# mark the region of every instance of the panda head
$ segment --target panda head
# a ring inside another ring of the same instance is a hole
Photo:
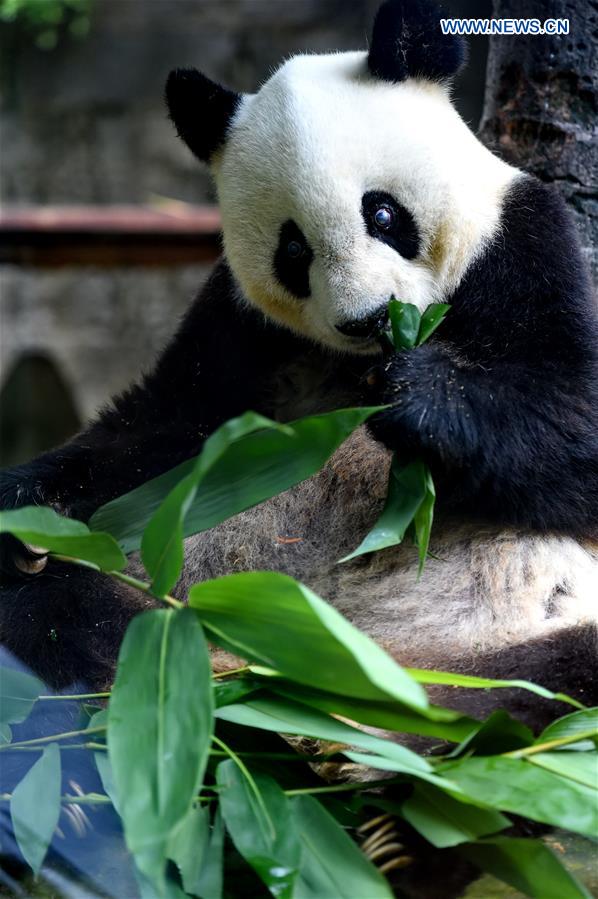
[[[216,84],[195,70],[175,70],[168,78],[166,93],[170,115],[179,134],[198,158],[209,163],[215,177],[222,217],[225,254],[243,296],[270,318],[330,348],[357,353],[376,352],[379,331],[391,296],[424,309],[429,303],[446,299],[458,284],[469,265],[498,226],[502,196],[514,172],[483,148],[450,103],[450,80],[462,64],[465,49],[461,38],[441,34],[438,10],[427,0],[386,0],[376,17],[370,51],[291,57],[254,95],[239,95]]]

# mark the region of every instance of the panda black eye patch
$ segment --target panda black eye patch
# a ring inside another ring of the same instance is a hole
[[[368,233],[373,237],[387,244],[406,259],[412,259],[417,256],[420,248],[420,236],[414,219],[411,213],[390,194],[378,191],[371,191],[364,194],[362,198],[362,214]]]
[[[278,244],[274,259],[274,269],[276,276],[282,285],[293,295],[301,299],[310,297],[309,270],[314,254],[301,230],[293,220],[288,220],[281,226]]]

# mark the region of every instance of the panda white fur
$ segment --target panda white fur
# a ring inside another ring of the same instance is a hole
[[[267,568],[288,572],[308,584],[405,663],[535,679],[589,699],[598,602],[598,317],[568,217],[552,190],[498,159],[477,140],[451,105],[450,82],[465,56],[461,39],[440,34],[436,9],[425,0],[387,0],[378,13],[369,52],[293,57],[252,96],[239,96],[192,70],[177,70],[168,78],[167,101],[175,126],[195,155],[212,166],[222,213],[225,255],[152,373],[121,397],[72,443],[2,476],[3,505],[43,502],[85,519],[100,504],[198,452],[205,436],[227,418],[251,408],[282,420],[368,400],[391,402],[391,408],[347,442],[318,476],[269,502],[188,542],[185,573],[177,591],[198,580],[232,571]],[[7,545],[4,552],[4,598],[0,607],[1,640],[53,684],[83,678],[98,688],[110,680],[120,637],[130,617],[149,603],[91,573],[70,570],[54,560],[44,566],[24,548]],[[392,449],[427,460],[438,487],[438,514],[430,559],[419,581],[414,549],[404,545],[339,566],[336,561],[359,543],[381,510]],[[390,295],[424,308],[432,302],[450,302],[452,310],[435,338],[421,348],[380,363],[378,337]],[[374,389],[367,386],[372,366],[378,366]]]

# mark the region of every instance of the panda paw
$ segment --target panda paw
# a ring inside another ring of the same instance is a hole
[[[4,533],[0,535],[0,586],[4,586],[18,580],[28,579],[41,573],[46,567],[48,559],[47,551],[42,547],[22,542],[10,534]],[[30,478],[27,466],[19,466],[0,473],[0,510],[6,511],[30,505],[54,505],[47,500],[38,478]]]
[[[15,580],[23,579],[40,574],[47,567],[48,555],[44,548],[21,542],[10,534],[1,534],[0,539],[0,587],[7,583],[11,583]]]
[[[399,450],[403,455],[421,453],[438,445],[445,435],[446,407],[447,359],[441,348],[432,344],[426,344],[418,348],[394,354],[382,364],[374,379],[374,401],[389,407],[372,417],[368,424],[372,436],[391,450]]]

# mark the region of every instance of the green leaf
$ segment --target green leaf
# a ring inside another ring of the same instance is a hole
[[[100,727],[107,728],[108,724],[108,708],[100,708],[91,715],[87,724],[86,729],[94,729]],[[99,734],[94,737],[94,742],[101,738],[101,734]]]
[[[161,884],[158,892],[152,880],[148,877],[137,867],[133,866],[138,889],[138,897],[135,899],[187,899],[186,895],[176,882],[171,877],[171,871],[167,872],[167,876]]]
[[[285,575],[268,572],[250,572],[231,575],[196,585],[190,589],[189,602],[197,611],[213,642],[242,656],[275,669],[290,679],[341,694],[364,699],[383,700],[396,699],[413,708],[424,711],[428,705],[426,695],[376,643],[351,625],[344,617],[305,586]]]
[[[84,523],[60,515],[50,508],[38,506],[28,506],[19,509],[2,512],[0,516],[0,532],[10,533],[21,541],[42,546],[48,550],[74,559],[81,560],[103,571],[122,570],[127,563],[122,551],[112,536],[107,533],[92,533]]]
[[[230,444],[218,461],[209,470],[199,486],[185,518],[183,534],[188,536],[215,526],[224,520],[269,498],[299,483],[317,472],[346,438],[381,406],[347,409],[304,418],[283,427],[275,423],[259,432],[250,434]],[[193,471],[197,460],[190,460],[98,509],[89,522],[92,530],[106,530],[118,540],[126,553],[139,548],[143,530],[167,495],[177,483]]]
[[[348,718],[353,721],[402,733],[414,733],[419,735],[436,737],[454,742],[460,742],[480,727],[479,722],[456,711],[430,705],[422,715],[397,702],[384,702],[356,699],[305,687],[299,684],[282,681],[267,685],[276,693],[330,713]]]
[[[185,893],[200,897],[200,884],[210,836],[209,817],[209,810],[200,806],[193,806],[171,835],[167,849],[167,855],[177,866],[180,872]]]
[[[273,895],[282,899],[291,899],[302,849],[291,815],[290,803],[282,790],[272,778],[264,774],[253,772],[251,785],[232,759],[220,763],[217,769],[217,782],[220,787],[220,805],[226,827],[238,851],[254,869]]]
[[[427,467],[421,462],[417,461],[403,467],[395,454],[391,464],[387,496],[381,516],[356,550],[339,561],[345,562],[365,553],[376,551],[401,543],[407,530],[427,496],[428,484]]]
[[[2,666],[0,670],[0,724],[21,723],[27,718],[38,696],[44,693],[44,686],[42,682],[28,673]]]
[[[37,760],[13,791],[10,806],[14,834],[21,853],[36,875],[39,871],[58,823],[60,812],[61,786],[61,765],[59,745],[52,743],[44,748],[42,756]]]
[[[591,899],[591,895],[562,864],[546,845],[539,840],[503,837],[497,837],[490,840],[484,840],[460,848],[461,854],[478,867],[514,887],[528,896],[538,899]]]
[[[94,752],[94,759],[96,766],[104,791],[110,799],[117,813],[120,814],[118,802],[112,769],[109,758],[105,750]]]
[[[9,744],[12,740],[12,730],[8,724],[0,724],[0,745],[5,745]]]
[[[595,730],[598,739],[598,708],[589,708],[582,711],[575,712],[561,718],[551,723],[539,736],[536,741],[537,744],[542,744],[578,734],[583,734],[585,739],[588,732]]]
[[[140,870],[160,889],[163,885],[167,844],[174,830],[186,816],[201,785],[210,746],[213,722],[213,694],[208,650],[197,616],[189,609],[174,611],[170,609],[145,612],[134,619],[128,628],[120,651],[117,672],[108,710],[108,748],[116,792],[115,798],[124,826],[126,841]]]
[[[416,345],[420,328],[421,315],[418,309],[415,305],[401,302],[391,298],[388,307],[391,329],[392,339],[396,350],[406,350],[414,348]]]
[[[392,899],[393,894],[389,884],[329,813],[312,796],[296,796],[291,801],[293,818],[301,840],[302,850],[299,876],[295,885],[293,899],[373,899]]]
[[[439,782],[429,762],[409,749],[391,740],[369,734],[297,702],[265,696],[253,699],[241,705],[228,706],[217,711],[216,718],[240,725],[262,729],[278,733],[300,735],[361,748],[376,754],[371,763],[375,766],[381,756],[393,764],[392,770],[435,782]],[[349,758],[354,759],[355,753],[344,751]],[[362,756],[369,760],[364,763],[369,764],[370,757]]]
[[[421,576],[428,554],[432,526],[433,522],[436,493],[434,484],[430,470],[424,463],[420,462],[421,472],[420,476],[425,486],[425,495],[414,517],[415,541],[418,548],[419,561],[418,574]]]
[[[552,752],[536,753],[527,757],[528,762],[535,765],[598,791],[598,756],[598,752],[580,752],[574,753]],[[598,804],[598,792],[596,793],[596,801]]]
[[[365,553],[379,550],[401,543],[408,529],[412,524],[419,557],[419,575],[421,575],[427,558],[433,521],[435,498],[435,489],[431,473],[426,465],[419,460],[402,468],[395,454],[392,461],[386,502],[381,516],[371,531],[356,550],[340,561],[345,562]],[[450,306],[446,304],[429,305],[422,316],[416,306],[399,302],[393,298],[388,305],[392,337],[395,349],[399,351],[411,349],[424,343],[442,322]]]
[[[457,757],[465,753],[479,755],[495,755],[521,748],[532,744],[534,740],[533,732],[520,722],[512,718],[503,709],[494,712],[480,725],[451,753],[451,757]]]
[[[141,553],[143,563],[152,580],[151,590],[155,596],[164,596],[172,588],[180,576],[184,559],[183,539],[185,518],[197,493],[198,487],[207,474],[220,460],[230,446],[250,433],[270,427],[288,434],[288,429],[254,413],[247,414],[227,422],[208,438],[201,453],[197,458],[190,473],[173,488],[153,515],[142,536]]]
[[[398,775],[404,775],[410,777],[418,778],[438,787],[457,797],[463,797],[463,801],[472,801],[475,805],[475,800],[464,793],[458,784],[446,777],[441,777],[432,772],[426,772],[412,766],[403,759],[393,758],[388,752],[383,755],[364,753],[347,750],[343,752],[348,759],[357,764],[372,769],[394,772]]]
[[[584,785],[545,770],[524,759],[497,756],[493,757],[475,757],[440,766],[437,770],[458,784],[466,794],[491,807],[521,815],[537,821],[588,835],[596,834],[598,830],[598,793]]]
[[[218,708],[237,703],[244,697],[255,692],[260,689],[260,685],[253,680],[244,678],[232,678],[227,680],[219,681],[214,681],[214,699],[215,707]]]
[[[443,321],[451,307],[449,304],[437,303],[428,306],[422,314],[416,343],[417,347],[424,343],[430,337]]]
[[[581,704],[576,700],[562,693],[555,693],[545,688],[528,681],[516,679],[512,680],[500,680],[433,670],[410,668],[405,669],[419,684],[438,684],[480,689],[497,688],[518,688],[527,690],[547,699],[557,700],[577,707]]]
[[[196,886],[196,895],[204,899],[222,899],[223,881],[224,828],[221,810],[218,806],[207,849],[202,862],[202,868]]]
[[[481,836],[498,832],[509,826],[511,822],[501,814],[491,809],[485,809],[460,802],[430,785],[418,783],[410,797],[402,804],[401,814],[428,842],[439,848],[445,848],[474,840]]]

